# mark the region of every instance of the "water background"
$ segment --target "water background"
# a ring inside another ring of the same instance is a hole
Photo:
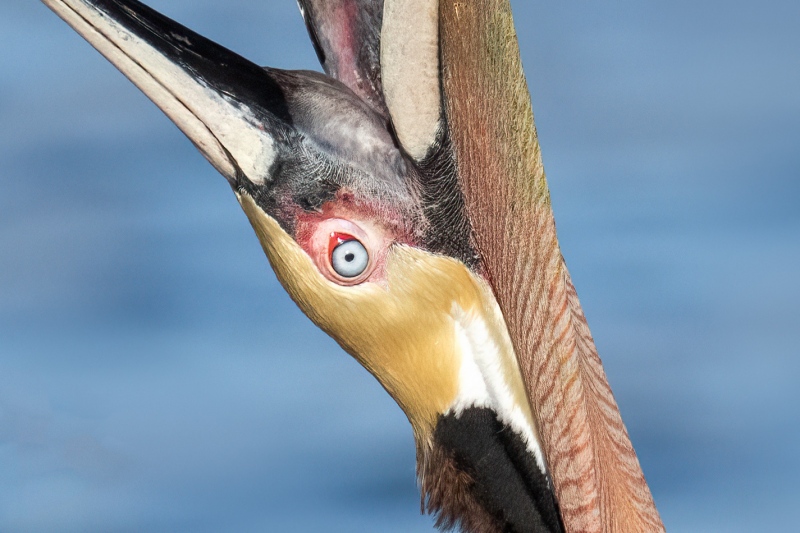
[[[38,1],[3,0],[0,14],[0,532],[432,531],[431,518],[419,516],[411,432],[405,417],[374,380],[299,312],[278,285],[229,187],[174,126],[116,70]],[[800,369],[797,338],[800,322],[800,7],[797,0],[632,2],[529,2],[513,1],[561,243],[629,431],[668,530],[675,532],[794,531],[799,523]],[[295,5],[291,0],[150,0],[153,7],[257,62],[285,68],[319,68]]]

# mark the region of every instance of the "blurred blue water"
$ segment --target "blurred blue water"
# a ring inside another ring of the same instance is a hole
[[[37,2],[10,0],[0,6],[0,354],[0,531],[431,531],[431,520],[418,515],[412,436],[403,415],[371,377],[303,317],[280,288],[227,185],[159,111],[69,28]],[[682,0],[654,5],[625,1],[612,4],[513,2],[564,251],[622,411],[669,531],[792,531],[797,524],[800,373],[796,335],[800,328],[800,37],[800,4],[794,1],[734,2]],[[151,5],[259,63],[288,68],[318,68],[294,2],[152,0]]]

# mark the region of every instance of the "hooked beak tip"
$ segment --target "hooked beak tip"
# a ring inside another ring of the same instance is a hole
[[[276,154],[275,137],[269,132],[282,121],[270,109],[269,102],[281,99],[281,90],[265,70],[231,51],[207,39],[135,0],[42,0],[45,4],[70,25],[138,87],[178,126],[221,174],[234,186],[243,176],[255,183],[266,179]],[[265,103],[259,100],[266,88],[272,91]]]

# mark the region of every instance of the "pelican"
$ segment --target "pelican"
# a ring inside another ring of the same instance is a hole
[[[370,372],[406,413],[414,434],[423,511],[434,514],[437,527],[472,532],[647,532],[664,530],[605,375],[558,244],[532,111],[508,0],[299,0],[299,7],[325,73],[262,68],[134,0],[42,0],[153,100],[230,184],[280,282],[303,312]]]

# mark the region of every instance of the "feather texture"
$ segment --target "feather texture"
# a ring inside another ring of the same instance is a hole
[[[445,108],[467,211],[485,272],[506,319],[538,425],[567,532],[616,532],[663,531],[663,527],[618,410],[558,246],[552,210],[510,8],[508,0],[440,1],[440,37]]]

